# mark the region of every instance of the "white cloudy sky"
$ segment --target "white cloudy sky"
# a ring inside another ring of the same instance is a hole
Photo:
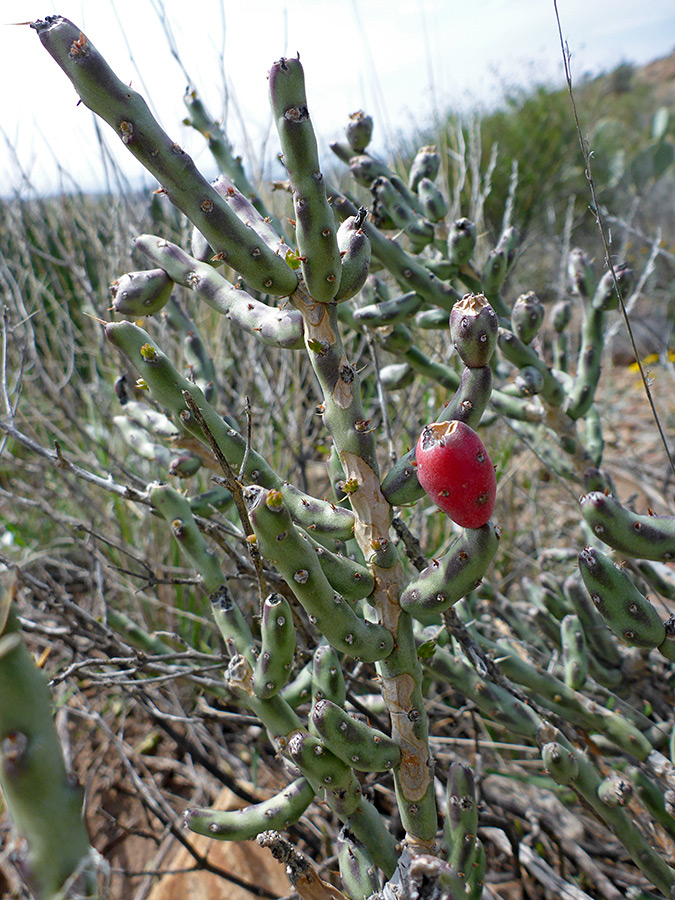
[[[209,108],[217,115],[224,113],[224,83],[229,93],[228,129],[238,152],[246,153],[243,119],[251,145],[258,155],[269,124],[266,73],[275,58],[300,52],[305,69],[310,110],[323,146],[338,137],[349,113],[362,107],[376,117],[376,150],[386,154],[387,141],[411,122],[422,125],[431,121],[435,111],[451,106],[468,110],[474,105],[494,101],[502,84],[562,80],[562,60],[552,0],[247,0],[61,0],[56,9],[32,0],[0,0],[0,71],[3,75],[0,126],[0,194],[16,189],[22,168],[39,191],[57,190],[67,177],[85,188],[104,185],[91,112],[77,105],[75,92],[29,27],[10,25],[58,12],[78,24],[120,77],[144,94],[166,131],[208,168],[208,156],[198,136],[181,124],[186,76],[171,54],[157,14],[161,6],[165,8],[183,65]],[[575,77],[608,69],[625,60],[642,63],[670,53],[675,45],[675,3],[667,0],[557,0],[564,33],[571,49]],[[111,151],[130,179],[139,179],[142,169],[112,134]],[[277,139],[270,133],[267,156],[273,156]]]

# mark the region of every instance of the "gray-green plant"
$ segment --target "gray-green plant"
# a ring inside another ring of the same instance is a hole
[[[598,397],[607,321],[631,278],[623,265],[600,277],[581,249],[570,253],[570,294],[577,307],[549,311],[531,291],[513,300],[508,280],[517,258],[517,233],[509,222],[490,248],[467,217],[449,221],[447,199],[437,180],[442,161],[434,147],[422,147],[406,177],[368,153],[372,120],[362,112],[351,117],[345,140],[333,148],[356,182],[348,191],[335,190],[322,172],[299,58],[282,58],[271,66],[268,89],[293,205],[289,215],[272,215],[247,180],[224,135],[191,88],[185,98],[190,123],[205,133],[223,174],[214,185],[204,179],[188,155],[163,131],[138,93],[118,78],[84,34],[65,18],[54,16],[32,23],[43,45],[70,79],[83,103],[108,123],[195,228],[189,249],[158,235],[141,235],[134,246],[149,268],[120,276],[112,287],[115,319],[102,325],[105,338],[135,376],[145,401],[123,397],[119,425],[131,448],[155,468],[155,482],[124,495],[161,519],[210,598],[213,622],[227,656],[222,694],[261,723],[278,757],[283,787],[273,796],[234,813],[190,807],[184,821],[193,831],[223,840],[246,840],[294,825],[317,804],[342,825],[336,848],[344,897],[432,896],[481,898],[488,864],[481,834],[480,783],[465,759],[453,761],[440,792],[429,734],[438,708],[428,700],[438,686],[477,711],[489,733],[539,749],[551,786],[571,791],[610,829],[649,884],[666,897],[675,897],[675,874],[657,836],[675,832],[672,803],[675,773],[667,748],[674,718],[644,711],[630,675],[641,667],[653,677],[670,677],[675,627],[645,595],[664,591],[655,566],[673,560],[675,518],[638,515],[620,501],[605,470]],[[500,512],[479,528],[460,528],[432,510],[417,479],[414,444],[423,424],[453,419],[480,430],[489,446],[492,427],[503,421],[523,442],[536,447],[550,471],[582,496],[579,519],[587,534],[577,573],[545,566],[514,595],[499,575]],[[321,396],[317,407],[330,447],[331,498],[300,489],[271,463],[265,437],[222,414],[217,397],[224,364],[172,296],[180,288],[275,354],[306,354]],[[37,897],[57,897],[64,879],[17,813],[5,769],[0,779],[28,851]],[[428,392],[414,413],[410,445],[387,446],[387,411],[416,378]],[[351,676],[355,668],[374,671],[380,697],[368,694],[381,728],[369,722]],[[221,472],[217,493],[194,491],[190,479],[206,459]],[[392,779],[400,828],[370,790],[375,777]],[[185,341],[184,361],[174,361],[160,346],[165,320]],[[223,553],[223,541],[243,560],[255,589],[245,592]],[[414,532],[433,516],[444,539],[426,553]],[[192,455],[173,464],[183,490],[167,485],[168,461],[182,443]],[[378,364],[361,373],[351,358],[365,340]],[[31,779],[36,799],[53,790],[55,775],[47,769]],[[624,808],[639,801],[648,829]],[[159,648],[152,635],[135,630],[140,646]],[[0,700],[17,687],[10,672],[0,688]],[[72,797],[56,798],[58,810],[72,807]],[[214,522],[230,523],[213,542]],[[508,623],[508,638],[495,624]]]

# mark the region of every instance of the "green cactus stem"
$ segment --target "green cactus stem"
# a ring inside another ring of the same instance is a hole
[[[578,357],[577,370],[571,388],[567,393],[565,411],[570,418],[577,419],[583,417],[593,402],[600,379],[604,340],[605,311],[591,306],[585,309],[584,321],[582,327],[581,344]]]
[[[413,316],[421,306],[424,299],[414,291],[410,291],[395,298],[379,303],[367,305],[354,310],[353,317],[357,323],[373,328],[404,322]]]
[[[631,285],[633,273],[631,269],[625,264],[614,266],[614,272],[608,270],[601,279],[592,297],[591,304],[594,309],[601,311],[607,311],[619,308],[619,298],[616,291],[615,279],[622,293]]]
[[[617,567],[607,555],[591,547],[586,547],[579,555],[579,567],[583,581],[596,608],[614,634],[630,646],[645,647],[657,647],[664,641],[666,634],[663,622],[657,611],[647,598],[642,594],[623,571]]]
[[[260,624],[261,636],[261,648],[255,666],[253,678],[253,690],[259,698],[265,699],[278,693],[288,681],[291,672],[296,644],[295,628],[291,608],[286,598],[277,593],[271,593],[265,600],[263,604]]]
[[[0,605],[0,785],[17,834],[21,841],[17,862],[24,879],[37,900],[60,900],[66,882],[70,879],[73,890],[89,897],[97,897],[96,856],[90,844],[82,814],[83,792],[66,771],[63,755],[52,718],[51,697],[45,676],[37,666],[23,640],[13,604],[16,593],[16,584],[8,587],[4,582]]]
[[[434,230],[433,225],[418,214],[414,208],[410,206],[393,185],[391,181],[383,176],[378,176],[372,183],[370,187],[374,201],[374,215],[378,218],[390,220],[396,228],[406,234],[414,252],[419,252],[434,240]]]
[[[451,311],[449,320],[451,339],[464,365],[470,368],[480,368],[488,365],[496,347],[499,327],[496,314],[483,294],[473,294],[469,293],[456,303]]]
[[[544,306],[534,292],[530,291],[518,297],[513,306],[511,320],[513,331],[524,344],[530,344],[538,333],[544,319]]]
[[[209,547],[198,528],[187,499],[170,486],[157,484],[150,487],[150,496],[153,507],[162,517],[171,524],[172,533],[181,550],[192,563],[200,575],[205,588],[210,594],[218,589],[224,580],[223,571],[214,553]]]
[[[341,272],[339,288],[335,296],[336,302],[342,302],[355,296],[363,287],[369,274],[371,255],[371,247],[370,242],[362,226],[367,214],[365,207],[361,207],[356,215],[347,217],[340,225],[337,232],[337,242],[341,260]]]
[[[382,732],[351,716],[328,698],[324,698],[316,702],[312,710],[311,722],[329,750],[357,771],[370,772],[380,772],[389,770],[400,763],[401,749],[392,739]]]
[[[374,123],[372,117],[362,110],[358,110],[350,115],[345,131],[346,137],[351,151],[350,155],[363,153],[371,141]]]
[[[408,184],[409,188],[413,191],[418,192],[421,180],[425,178],[434,181],[438,175],[440,168],[441,159],[436,147],[432,145],[428,145],[420,148],[417,152],[413,160],[409,171]]]
[[[225,175],[220,175],[213,183],[213,187],[224,199],[242,222],[259,236],[275,254],[289,261],[289,250],[278,220],[269,216],[263,216],[256,208],[249,198],[238,189],[232,180]],[[219,262],[217,256],[214,261]]]
[[[355,837],[346,826],[343,826],[338,835],[338,861],[342,883],[349,896],[353,900],[367,900],[380,889],[380,883],[372,857],[364,845],[359,841]]]
[[[545,744],[541,750],[542,759],[547,771],[556,783],[562,785],[569,785],[579,777],[579,767],[576,755],[556,741],[552,741]]]
[[[588,659],[589,653],[585,635],[580,619],[576,614],[568,614],[561,620],[561,642],[563,654],[564,679],[567,686],[575,690],[582,689],[586,681],[588,670]]]
[[[343,707],[346,701],[346,688],[340,660],[335,650],[327,643],[322,643],[317,646],[313,657],[311,675],[311,693],[314,704],[323,699],[328,699],[338,706]]]
[[[443,221],[449,212],[449,208],[448,203],[441,189],[429,178],[422,178],[419,183],[417,188],[420,206],[422,215],[429,221],[435,224]]]
[[[306,777],[320,786],[333,791],[338,791],[347,786],[352,777],[351,766],[340,759],[328,749],[324,742],[300,728],[289,737],[287,747],[290,756]]]
[[[581,248],[575,248],[570,251],[568,258],[567,269],[568,275],[573,292],[584,300],[589,300],[594,292],[597,281],[592,264],[587,255]]]
[[[60,16],[52,16],[31,23],[43,45],[72,82],[83,103],[111,126],[127,148],[158,181],[171,200],[200,230],[216,253],[221,253],[227,261],[254,289],[281,296],[291,294],[297,284],[297,275],[255,233],[241,222],[218,193],[197,170],[193,161],[159,126],[142,97],[118,78],[86,36],[69,20]]]
[[[280,492],[251,487],[247,491],[247,504],[260,551],[269,561],[275,564],[308,614],[310,620],[335,648],[351,656],[370,661],[383,658],[391,652],[392,636],[384,627],[361,619],[347,602],[335,591],[323,572],[318,558],[300,532],[295,528]]]
[[[544,385],[540,395],[550,406],[561,407],[565,399],[565,392],[561,384],[534,348],[520,340],[516,334],[504,328],[499,328],[499,346],[505,358],[519,369],[529,365],[539,371],[543,379]]]
[[[443,842],[447,855],[447,862],[463,877],[467,877],[472,870],[478,843],[477,838],[478,814],[473,773],[469,766],[458,762],[452,762],[448,774],[446,793],[446,815],[443,832]]]
[[[423,310],[415,316],[415,323],[418,329],[427,330],[446,330],[448,317],[445,310],[437,308]]]
[[[336,238],[336,229],[333,212],[327,200],[325,185],[319,164],[317,144],[307,105],[303,68],[298,57],[294,59],[283,58],[273,64],[269,73],[269,93],[272,110],[281,144],[284,162],[292,187],[296,228],[295,233],[302,272],[307,289],[315,301],[326,303],[331,301],[338,291],[341,273],[340,256]]]
[[[662,855],[656,852],[641,834],[632,817],[618,805],[609,805],[598,798],[598,790],[603,780],[589,758],[570,743],[558,730],[548,725],[541,729],[538,739],[541,745],[556,743],[561,745],[560,758],[561,767],[547,764],[548,771],[555,781],[560,773],[565,780],[558,782],[570,786],[614,832],[628,852],[636,865],[649,880],[667,896],[672,896],[671,892],[675,885],[675,872],[665,861]]]
[[[315,791],[307,779],[301,777],[269,799],[242,809],[226,811],[196,808],[187,809],[184,814],[184,823],[192,831],[218,840],[233,841],[246,841],[253,840],[261,833],[268,829],[283,830],[298,821],[314,799]]]
[[[441,559],[433,561],[403,592],[400,600],[402,608],[414,616],[422,616],[443,612],[479,585],[495,555],[499,544],[499,532],[493,524],[489,522],[479,528],[464,528]]]
[[[650,778],[638,766],[629,766],[625,771],[635,791],[650,814],[668,834],[675,841],[675,819],[666,807],[663,789]]]
[[[229,320],[240,329],[252,335],[265,344],[288,349],[297,349],[303,346],[301,317],[295,311],[277,309],[255,299],[242,288],[236,288],[211,266],[195,259],[175,244],[152,235],[141,235],[135,239],[135,247],[166,272],[172,280],[194,291],[203,302]]]
[[[202,390],[209,403],[213,398],[216,378],[215,366],[204,341],[195,324],[186,313],[178,300],[172,299],[167,308],[167,317],[171,325],[182,338],[185,359],[188,364],[191,378]]]
[[[597,537],[612,548],[629,556],[649,560],[667,562],[675,559],[675,516],[660,517],[652,515],[638,515],[620,504],[617,499],[612,496],[599,491],[593,491],[584,495],[580,500],[582,514],[585,520]]]
[[[136,317],[153,315],[165,307],[171,297],[174,283],[161,267],[156,269],[125,273],[109,285],[114,309],[120,315]]]
[[[308,541],[317,554],[322,570],[335,591],[339,593],[346,601],[353,602],[369,597],[374,587],[374,578],[372,573],[368,568],[353,560],[339,553],[334,553],[316,541],[312,539],[310,535],[305,533]]]
[[[481,289],[501,320],[509,322],[511,312],[501,296],[501,291],[508,272],[508,256],[504,249],[495,248],[489,253],[480,277]]]
[[[184,429],[204,443],[210,443],[186,407],[183,391],[193,398],[218,446],[232,468],[238,470],[246,455],[244,477],[259,484],[284,491],[286,502],[296,518],[310,530],[313,537],[318,539],[329,536],[333,539],[346,540],[353,536],[354,517],[352,513],[327,502],[315,499],[284,483],[259,453],[252,449],[247,450],[245,438],[228,424],[207,401],[199,388],[178,372],[166,356],[153,342],[147,332],[130,322],[124,321],[105,325],[106,338],[127,357],[147,385],[157,402],[174,415]]]
[[[387,237],[370,222],[365,221],[362,226],[370,242],[373,256],[380,261],[404,290],[417,292],[430,304],[441,307],[449,312],[459,295],[452,286],[440,280],[413,255],[408,253],[394,240]],[[355,205],[345,197],[333,191],[331,203],[338,217],[342,220],[357,213]]]
[[[225,584],[221,584],[210,597],[213,618],[219,630],[226,645],[233,645],[237,653],[246,659],[250,666],[256,665],[255,644],[248,622],[235,601],[229,589]]]
[[[475,224],[467,218],[463,217],[454,221],[448,233],[448,261],[454,266],[459,267],[469,262],[473,254],[476,244],[477,236],[477,232]]]
[[[217,486],[209,490],[189,497],[189,501],[190,507],[194,515],[207,518],[213,515],[216,510],[224,510],[231,506],[233,502],[232,494],[225,488],[221,486]]]
[[[588,593],[580,582],[578,576],[572,575],[563,583],[563,591],[580,620],[589,645],[589,668],[594,677],[603,672],[617,671],[621,669],[622,657],[615,640],[602,618],[591,602]],[[599,672],[593,672],[593,660],[599,663]],[[597,678],[602,683],[606,682],[601,678]]]
[[[188,114],[185,122],[203,134],[207,139],[209,148],[222,174],[228,177],[244,197],[248,198],[261,217],[269,218],[273,227],[282,235],[281,224],[278,219],[269,213],[264,203],[247,177],[240,157],[234,156],[231,145],[220,123],[213,119],[195,89],[188,87],[183,98]]]

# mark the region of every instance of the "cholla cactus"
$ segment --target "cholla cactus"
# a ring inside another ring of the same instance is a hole
[[[656,822],[672,836],[675,824],[669,802],[660,805],[659,790],[675,788],[674,768],[663,754],[663,726],[614,696],[628,668],[631,647],[651,648],[672,661],[673,631],[637,585],[635,568],[618,569],[607,554],[592,546],[580,552],[580,579],[522,585],[535,615],[514,614],[513,635],[528,651],[520,654],[481,618],[481,610],[510,606],[490,569],[500,550],[488,422],[504,416],[525,439],[548,445],[550,467],[586,493],[580,507],[590,535],[628,556],[661,561],[673,558],[674,520],[635,515],[621,505],[602,469],[602,434],[594,401],[600,377],[605,318],[618,301],[614,280],[597,277],[582,251],[573,251],[570,268],[583,316],[577,355],[566,338],[571,321],[567,309],[556,313],[555,367],[539,331],[546,326],[545,307],[531,291],[512,303],[506,281],[515,260],[516,232],[508,227],[493,247],[478,246],[475,226],[467,218],[446,222],[447,200],[435,182],[442,160],[434,147],[422,148],[405,179],[367,152],[373,122],[362,112],[351,117],[346,141],[333,147],[358,184],[353,197],[332,190],[321,171],[300,59],[279,59],[269,70],[270,100],[293,198],[293,219],[271,219],[259,197],[251,197],[223,133],[212,126],[194,91],[186,99],[192,125],[209,132],[209,144],[227,172],[215,187],[204,180],[187,154],[162,131],[139,94],[118,79],[87,37],[67,19],[56,16],[32,23],[46,49],[70,79],[84,103],[109,124],[196,228],[190,252],[158,235],[143,235],[135,242],[150,268],[121,276],[112,288],[116,315],[157,316],[177,284],[277,353],[306,353],[322,393],[320,412],[333,447],[331,468],[335,499],[310,496],[287,482],[233,422],[220,416],[211,394],[218,367],[192,329],[176,325],[192,337],[191,378],[162,351],[151,319],[147,331],[126,318],[105,324],[106,339],[127,361],[164,415],[141,422],[153,446],[167,443],[167,425],[222,469],[227,489],[219,498],[238,514],[259,580],[259,629],[218,551],[204,535],[209,502],[190,494],[190,461],[179,463],[188,495],[155,482],[145,496],[211,595],[214,624],[231,656],[224,674],[228,695],[259,720],[288,772],[287,783],[275,796],[235,813],[189,808],[184,819],[190,829],[223,841],[261,839],[269,846],[280,846],[269,830],[283,830],[321,802],[340,820],[339,865],[345,897],[422,896],[481,898],[486,869],[479,794],[467,762],[452,763],[440,808],[431,746],[424,687],[432,680],[460,694],[509,739],[539,747],[551,781],[568,787],[604,821],[651,884],[665,896],[675,896],[675,871],[624,808],[629,792],[616,790],[627,759],[632,763],[628,779]],[[392,358],[391,382],[381,370],[380,391],[419,376],[444,399],[393,464],[382,466],[377,429],[364,405],[361,377],[342,336],[362,332]],[[374,666],[387,719],[384,731],[359,718],[346,692],[344,675],[357,663]],[[405,522],[405,508],[416,503],[429,510],[426,487],[454,539],[440,558],[427,558]],[[394,833],[365,788],[369,773],[392,773],[401,828]],[[294,621],[315,641],[312,663],[297,669]],[[295,888],[309,898],[329,889],[309,866]],[[440,360],[425,353],[424,336],[431,328],[443,335],[447,351]],[[596,736],[590,747],[611,747],[611,764],[582,749],[588,733]],[[428,435],[436,435],[433,488],[427,476]],[[166,458],[150,448],[161,480]],[[478,465],[490,475],[475,496]],[[629,281],[629,269],[618,270],[619,290]],[[565,668],[551,657],[550,646],[559,647]],[[637,576],[653,585],[649,567]],[[464,515],[478,503],[484,515]],[[378,274],[367,279],[372,255]]]

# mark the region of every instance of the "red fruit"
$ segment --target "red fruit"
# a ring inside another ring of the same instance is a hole
[[[417,476],[421,486],[436,505],[461,527],[479,528],[488,521],[494,509],[496,493],[496,477],[490,458],[480,438],[474,430],[463,422],[452,421],[434,423],[424,426],[416,447]]]

